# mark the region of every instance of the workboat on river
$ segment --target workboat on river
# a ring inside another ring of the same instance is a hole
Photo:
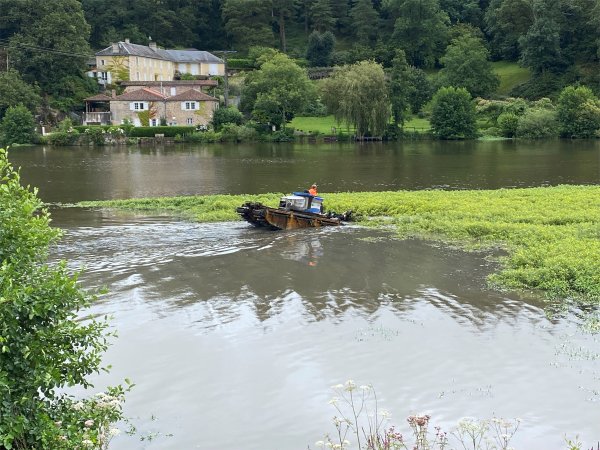
[[[337,214],[333,212],[325,213],[323,209],[323,198],[306,192],[294,192],[290,195],[281,197],[279,207],[275,208],[269,207],[257,202],[247,202],[236,210],[244,220],[258,227],[265,227],[273,229],[280,229],[287,230],[301,228],[329,226],[337,226],[342,225],[344,221],[350,220],[351,210],[341,214]]]

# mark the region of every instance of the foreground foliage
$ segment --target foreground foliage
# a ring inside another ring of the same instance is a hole
[[[509,253],[501,259],[501,270],[490,277],[490,282],[495,286],[512,289],[531,289],[545,292],[549,298],[572,298],[582,301],[600,303],[600,186],[560,186],[558,187],[464,191],[413,191],[325,194],[327,210],[343,211],[351,208],[361,224],[377,226],[394,226],[403,237],[413,237],[450,242],[469,248],[488,249],[500,247]],[[234,208],[248,200],[258,201],[275,207],[281,194],[259,195],[221,195],[79,203],[86,207],[105,207],[145,211],[162,211],[175,215],[181,215],[201,221],[225,221],[238,219]]]
[[[101,369],[101,357],[107,346],[106,322],[96,320],[80,321],[77,313],[95,298],[79,288],[76,276],[70,275],[65,263],[51,265],[47,263],[48,249],[60,236],[59,230],[49,227],[50,218],[36,194],[20,185],[19,174],[8,164],[6,150],[0,150],[0,449],[54,449],[105,448],[115,430],[111,430],[110,424],[120,420],[123,391],[120,387],[112,388],[105,394],[86,400],[78,400],[57,391],[73,385],[90,386],[87,376]]]

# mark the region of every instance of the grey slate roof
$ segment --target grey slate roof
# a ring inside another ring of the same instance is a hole
[[[119,41],[118,44],[118,52],[113,52],[113,47],[112,45],[96,53],[96,56],[139,56],[170,61],[179,63],[188,62],[202,62],[223,63],[223,60],[206,51],[200,51],[195,49],[179,50],[167,50],[159,48],[152,48],[148,46]]]
[[[194,49],[187,50],[165,50],[171,58],[170,60],[174,62],[196,62],[223,63],[224,61],[209,52],[205,51],[201,51]]]
[[[140,56],[157,59],[170,60],[168,55],[164,49],[157,48],[155,49],[142,45],[129,43],[121,41],[117,43],[118,47],[118,52],[113,52],[113,47],[112,45],[96,53],[97,56],[112,56],[116,55],[125,56]]]

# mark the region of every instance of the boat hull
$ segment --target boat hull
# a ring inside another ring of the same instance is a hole
[[[342,224],[342,220],[340,217],[324,214],[319,214],[267,207],[259,203],[247,202],[241,207],[237,208],[237,211],[243,219],[258,227],[265,227],[273,229],[289,230],[293,229],[328,226],[338,226]]]

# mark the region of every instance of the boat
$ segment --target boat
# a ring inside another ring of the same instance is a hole
[[[352,211],[347,211],[342,214],[332,212],[324,213],[323,206],[323,198],[306,192],[294,192],[290,195],[281,197],[278,208],[269,207],[257,202],[246,202],[235,210],[244,220],[258,227],[266,227],[272,229],[288,230],[302,228],[330,226],[338,226],[351,219]]]

